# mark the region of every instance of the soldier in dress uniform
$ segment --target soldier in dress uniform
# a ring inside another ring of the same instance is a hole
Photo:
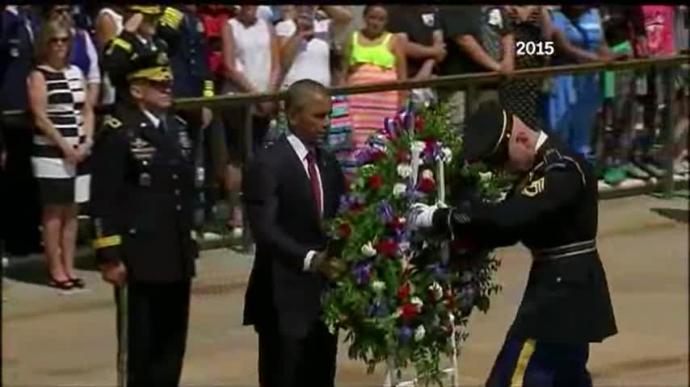
[[[120,34],[106,45],[104,53],[103,66],[116,90],[116,101],[120,101],[129,97],[127,77],[135,61],[139,58],[149,56],[158,56],[162,54],[173,56],[178,49],[180,41],[179,29],[184,15],[173,7],[130,5],[126,9],[124,28]]]
[[[523,300],[487,382],[487,386],[591,386],[591,379],[586,367],[590,343],[599,342],[617,333],[606,277],[596,246],[598,199],[597,180],[587,162],[544,133],[533,130],[517,117],[506,112],[497,102],[483,104],[468,120],[464,137],[466,162],[478,161],[524,176],[502,203],[489,204],[469,195],[454,207],[447,208],[415,204],[410,215],[410,227],[430,229],[434,232],[471,239],[477,246],[490,248],[510,245],[521,242],[532,251],[533,262]]]
[[[134,62],[128,78],[131,103],[119,104],[114,115],[106,120],[96,140],[93,157],[92,192],[92,215],[95,232],[94,247],[103,278],[116,286],[118,307],[126,305],[126,320],[127,378],[129,386],[178,386],[187,337],[191,279],[195,273],[195,259],[198,255],[198,248],[193,230],[193,203],[195,171],[192,158],[192,145],[186,129],[186,122],[171,113],[172,95],[172,73],[167,63],[162,64],[148,59]],[[126,300],[118,300],[120,294],[126,294]],[[117,291],[122,287],[128,290],[124,293]]]

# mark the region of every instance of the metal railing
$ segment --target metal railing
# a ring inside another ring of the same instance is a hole
[[[690,64],[690,56],[686,51],[681,55],[643,59],[635,59],[605,63],[599,62],[586,64],[566,65],[516,70],[508,77],[495,72],[440,76],[425,80],[385,82],[343,87],[333,87],[329,89],[332,95],[346,95],[395,90],[407,90],[419,88],[465,88],[467,93],[466,100],[475,102],[479,84],[499,84],[503,81],[528,78],[544,78],[559,75],[607,71],[640,70],[652,68],[660,68],[666,90],[672,90],[673,75],[672,68]],[[204,107],[216,110],[227,106],[241,104],[245,105],[261,102],[283,100],[285,92],[277,93],[250,93],[238,95],[224,95],[212,97],[188,98],[176,99],[174,103],[176,110],[192,110]],[[673,143],[672,128],[665,128],[664,133],[664,143],[663,147],[665,176],[662,186],[666,196],[671,196],[674,188],[672,147]],[[243,144],[244,160],[251,160],[253,147],[251,134],[252,128],[252,109],[248,108],[245,113],[244,122]],[[675,107],[672,93],[667,93],[666,98],[665,122],[671,124]],[[26,115],[27,111],[2,111],[1,119]],[[100,106],[96,111],[102,113],[111,111],[112,107]],[[477,106],[470,103],[469,112]]]

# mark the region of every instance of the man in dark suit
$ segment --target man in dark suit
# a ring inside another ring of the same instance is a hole
[[[256,241],[256,255],[246,295],[244,317],[244,323],[255,327],[259,337],[259,378],[261,387],[326,387],[334,385],[337,337],[330,333],[320,318],[322,294],[331,278],[341,269],[341,262],[326,255],[327,238],[323,226],[326,220],[335,216],[341,195],[345,192],[344,176],[335,157],[318,146],[320,140],[326,133],[331,104],[327,89],[319,83],[309,80],[302,80],[293,84],[287,91],[286,106],[290,132],[262,149],[247,169],[243,189],[250,227]]]

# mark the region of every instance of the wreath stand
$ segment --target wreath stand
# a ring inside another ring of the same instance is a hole
[[[454,317],[451,313],[450,318],[453,328],[451,332],[451,339],[452,351],[451,366],[443,370],[443,373],[450,376],[451,384],[452,387],[460,387],[459,383],[458,358],[460,354],[460,350],[457,338],[457,327],[454,321]],[[389,358],[387,362],[387,369],[383,387],[414,387],[418,386],[418,380],[400,381],[400,370],[396,369],[393,358]],[[445,206],[445,161],[442,159],[437,161],[438,196],[437,201],[437,206]],[[418,176],[421,150],[413,146],[411,150],[412,160],[411,159],[412,176],[412,184],[416,185]],[[444,260],[449,259],[450,251],[448,242],[444,242],[442,246],[442,255]]]

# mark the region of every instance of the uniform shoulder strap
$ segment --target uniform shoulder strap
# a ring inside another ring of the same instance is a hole
[[[586,185],[586,176],[581,165],[577,160],[570,156],[562,154],[561,152],[556,149],[548,149],[544,155],[544,159],[545,173],[554,170],[563,170],[569,168],[575,168],[580,176],[583,186]]]

